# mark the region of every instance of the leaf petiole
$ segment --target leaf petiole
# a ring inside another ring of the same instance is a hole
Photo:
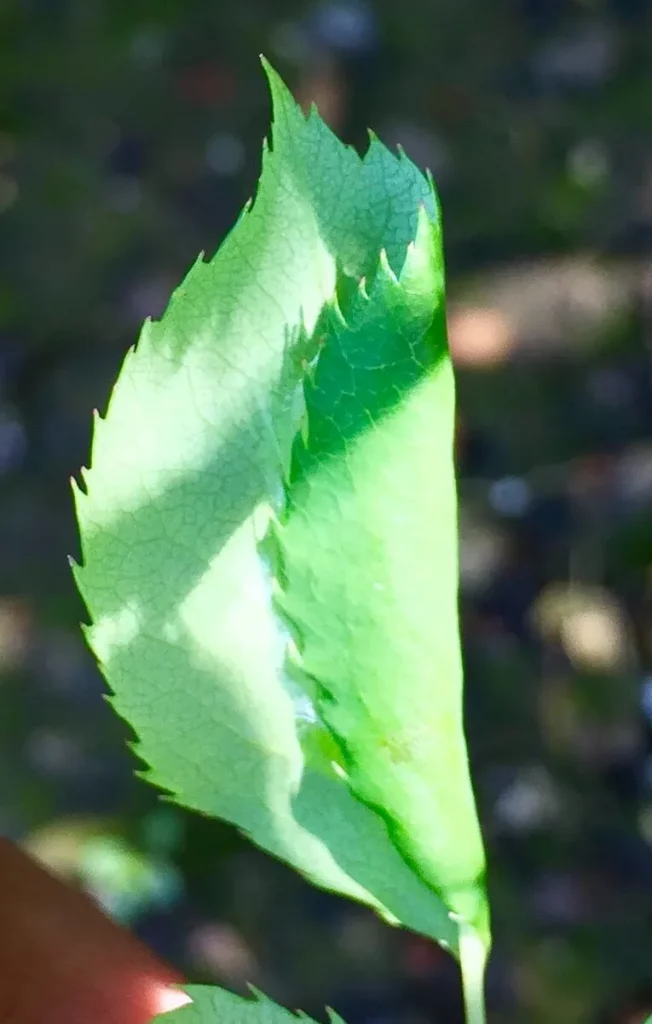
[[[486,945],[476,930],[463,920],[459,920],[459,949],[466,1024],[486,1024],[484,993],[484,984],[487,955]]]

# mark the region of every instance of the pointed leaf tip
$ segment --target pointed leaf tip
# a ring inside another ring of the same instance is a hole
[[[291,91],[285,82],[270,62],[265,57],[261,55],[261,61],[268,83],[272,100],[273,112],[273,119],[275,122],[282,108],[300,110]]]

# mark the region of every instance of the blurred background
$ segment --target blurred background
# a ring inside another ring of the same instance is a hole
[[[123,356],[147,314],[157,315],[200,249],[213,251],[254,189],[271,111],[257,53],[265,51],[306,106],[315,99],[325,119],[348,141],[364,148],[367,125],[434,172],[443,200],[449,282],[450,339],[458,370],[463,601],[469,738],[488,855],[496,942],[487,985],[491,1020],[508,1024],[637,1024],[652,1008],[652,3],[640,0],[223,0],[0,0],[0,828],[65,877],[73,879],[191,977],[242,990],[246,980],[324,1020],[323,1003],[333,1004],[349,1024],[460,1024],[461,1006],[456,965],[432,944],[382,925],[369,911],[315,890],[247,844],[231,829],[167,806],[136,776],[126,731],[103,700],[103,685],[77,627],[83,613],[65,558],[78,550],[68,478],[87,460],[93,406],[103,408]]]

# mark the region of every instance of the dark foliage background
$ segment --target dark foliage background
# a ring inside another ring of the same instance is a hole
[[[87,458],[92,407],[103,406],[124,353],[146,314],[157,314],[199,249],[213,250],[254,188],[270,110],[257,54],[264,50],[306,103],[316,99],[325,117],[347,140],[363,146],[367,124],[433,170],[443,196],[450,286],[450,337],[459,372],[464,614],[471,751],[489,854],[496,943],[488,985],[492,1021],[529,1024],[640,1021],[652,1007],[652,673],[652,393],[652,7],[644,0],[325,0],[0,0],[0,827],[77,882],[191,976],[239,988],[249,979],[282,1001],[322,1016],[327,1001],[351,1024],[451,1024],[462,1019],[456,967],[445,955],[416,937],[391,931],[363,909],[311,889],[292,873],[250,848],[230,829],[166,806],[137,778],[123,728],[102,699],[102,684],[77,628],[83,614],[65,559],[77,546],[68,479]]]

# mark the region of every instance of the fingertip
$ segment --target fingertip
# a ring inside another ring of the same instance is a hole
[[[190,996],[182,989],[177,987],[163,986],[159,986],[158,990],[155,995],[154,1001],[156,1006],[155,1014],[166,1014],[185,1005],[192,1003]]]
[[[104,916],[88,898],[50,875],[14,846],[0,840],[0,1020],[17,1024],[90,1024],[147,1024],[157,1015],[168,1013],[192,1002],[181,987],[183,980],[179,973],[159,960],[131,935]]]

